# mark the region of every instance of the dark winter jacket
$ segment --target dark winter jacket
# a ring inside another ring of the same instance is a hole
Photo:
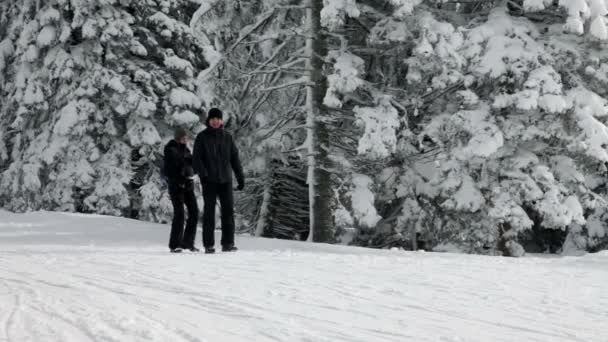
[[[183,185],[192,183],[192,178],[194,174],[192,163],[192,154],[186,145],[180,144],[174,140],[172,140],[165,146],[164,153],[164,162],[165,174],[171,184]]]
[[[202,182],[221,183],[232,183],[232,169],[234,172],[238,183],[243,185],[244,179],[244,174],[238,154],[238,150],[233,140],[232,136],[221,128],[216,129],[209,127],[198,134],[195,141],[193,152],[193,164],[194,170],[199,176]]]

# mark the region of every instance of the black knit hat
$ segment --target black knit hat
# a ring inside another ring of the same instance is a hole
[[[188,135],[188,132],[183,128],[179,127],[175,129],[174,134],[174,138],[175,140],[179,140],[184,137]]]
[[[223,119],[223,114],[221,110],[217,108],[211,108],[208,113],[206,122],[208,123],[210,119],[215,118]]]

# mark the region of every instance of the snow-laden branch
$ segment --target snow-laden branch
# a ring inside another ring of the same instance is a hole
[[[233,51],[242,41],[254,32],[260,27],[268,20],[273,17],[275,10],[271,9],[262,15],[260,19],[255,23],[244,28],[241,32],[236,42],[232,44],[228,51],[229,52]]]
[[[278,85],[262,89],[261,91],[272,91],[291,87],[295,86],[299,86],[303,85],[308,86],[306,85],[311,85],[307,77],[301,77],[293,81]]]

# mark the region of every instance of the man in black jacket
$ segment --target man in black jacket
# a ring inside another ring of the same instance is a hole
[[[223,129],[223,114],[218,108],[212,108],[208,113],[206,124],[207,128],[196,136],[193,153],[193,164],[195,172],[199,175],[201,182],[204,202],[203,217],[203,243],[206,253],[214,253],[215,204],[218,196],[221,204],[221,219],[222,235],[221,239],[222,251],[236,251],[237,249],[234,244],[234,233],[235,229],[232,178],[232,171],[234,171],[238,185],[237,189],[241,191],[244,187],[244,177],[236,146],[231,135]]]
[[[172,253],[177,253],[185,249],[195,252],[199,251],[195,246],[195,241],[196,229],[199,213],[194,190],[193,181],[194,173],[192,165],[192,155],[187,146],[187,132],[183,129],[179,128],[175,131],[174,138],[164,147],[164,171],[168,181],[168,186],[174,212],[170,236],[169,247]],[[184,229],[184,204],[188,211],[188,217],[185,232]]]

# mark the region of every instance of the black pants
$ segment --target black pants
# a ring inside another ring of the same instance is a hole
[[[215,244],[214,234],[215,224],[215,213],[216,201],[219,196],[221,210],[221,226],[222,230],[221,245],[226,246],[234,245],[234,232],[235,230],[233,202],[233,194],[232,183],[215,183],[203,182],[202,189],[204,202],[203,219],[203,245],[206,247],[213,247]]]
[[[169,190],[174,212],[171,231],[170,235],[169,248],[172,249],[180,247],[185,248],[189,248],[194,247],[195,238],[199,212],[192,183],[185,185],[181,185],[169,182]],[[188,211],[188,217],[185,232],[184,229],[184,204]]]

